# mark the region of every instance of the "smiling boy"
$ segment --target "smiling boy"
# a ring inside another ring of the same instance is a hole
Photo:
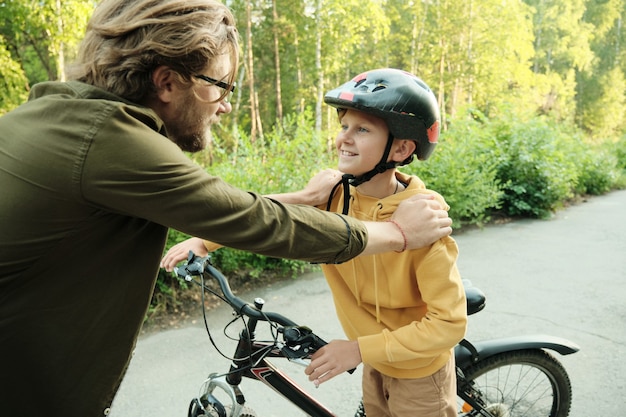
[[[332,291],[338,317],[349,340],[334,340],[314,354],[305,372],[318,385],[363,362],[363,401],[367,417],[425,417],[456,416],[456,384],[453,348],[464,335],[466,327],[466,304],[463,286],[456,264],[458,249],[453,238],[446,237],[425,248],[359,257],[341,264],[323,265],[322,269]],[[447,207],[441,196],[427,189],[419,178],[401,173],[395,167],[409,163],[416,157],[421,160],[428,158],[435,146],[439,132],[439,112],[435,96],[425,83],[412,74],[397,69],[380,69],[363,73],[324,96],[326,103],[337,108],[341,127],[335,141],[338,158],[338,169],[345,173],[340,190],[330,196],[326,209],[333,212],[341,212],[362,220],[389,221],[400,201],[418,194],[435,194],[443,206]]]

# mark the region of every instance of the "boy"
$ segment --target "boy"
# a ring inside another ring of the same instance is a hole
[[[349,341],[334,341],[316,353],[305,371],[311,380],[319,384],[363,362],[363,398],[366,415],[370,417],[383,416],[403,417],[456,416],[456,376],[452,348],[463,338],[466,327],[466,304],[463,287],[456,265],[458,250],[453,238],[446,237],[423,249],[360,257],[341,264],[323,265],[323,270],[332,291],[338,316]],[[439,133],[439,114],[436,100],[430,89],[414,75],[396,69],[381,69],[363,73],[326,95],[325,102],[338,110],[341,128],[335,142],[339,158],[338,169],[344,173],[343,189],[329,199],[328,210],[336,212],[343,212],[362,220],[388,221],[399,201],[419,193],[431,193],[419,178],[399,173],[395,166],[409,164],[415,155],[421,160],[427,159],[434,147]]]

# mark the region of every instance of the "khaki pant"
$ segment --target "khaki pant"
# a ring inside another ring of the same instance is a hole
[[[367,417],[457,417],[456,390],[456,375],[454,357],[453,355],[450,360],[439,370],[430,376],[416,379],[399,379],[386,376],[380,373],[368,365],[364,365],[363,372],[363,401]]]

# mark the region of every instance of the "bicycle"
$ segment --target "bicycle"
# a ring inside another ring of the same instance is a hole
[[[302,388],[268,359],[281,358],[306,366],[306,359],[327,343],[309,328],[301,325],[278,313],[263,311],[265,301],[257,297],[252,304],[234,295],[225,276],[211,264],[210,257],[199,257],[190,252],[187,263],[175,269],[177,276],[201,286],[203,306],[205,291],[213,294],[228,304],[233,310],[235,317],[224,329],[240,319],[243,324],[229,370],[223,374],[211,373],[203,383],[199,395],[191,400],[188,410],[188,417],[257,417],[256,412],[247,406],[240,384],[243,378],[264,382],[308,415],[315,417],[336,417],[334,413]],[[552,350],[564,355],[575,353],[580,348],[570,341],[552,336],[539,335],[497,339],[473,343],[463,339],[455,348],[457,379],[457,395],[459,399],[459,416],[472,417],[480,416],[487,417],[567,417],[571,404],[571,382],[565,368],[548,350]],[[468,315],[477,313],[485,307],[485,294],[466,280],[466,290]],[[258,322],[268,323],[272,339],[267,341],[257,340],[256,331]],[[206,313],[203,308],[203,316],[209,337],[215,348],[219,350],[212,338],[208,327]],[[357,407],[355,417],[364,417],[365,413],[361,402]],[[212,278],[219,288],[219,292],[207,285],[206,278]]]

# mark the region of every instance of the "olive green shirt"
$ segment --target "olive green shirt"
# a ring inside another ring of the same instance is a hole
[[[51,82],[34,86],[29,102],[0,118],[0,402],[1,414],[13,417],[41,412],[50,416],[82,417],[103,415],[113,398],[125,370],[152,293],[169,227],[228,246],[272,256],[328,263],[342,262],[362,252],[367,239],[365,226],[357,220],[304,206],[286,205],[232,187],[193,163],[167,136],[162,122],[152,110],[130,103],[100,89],[78,82],[61,83]]]

